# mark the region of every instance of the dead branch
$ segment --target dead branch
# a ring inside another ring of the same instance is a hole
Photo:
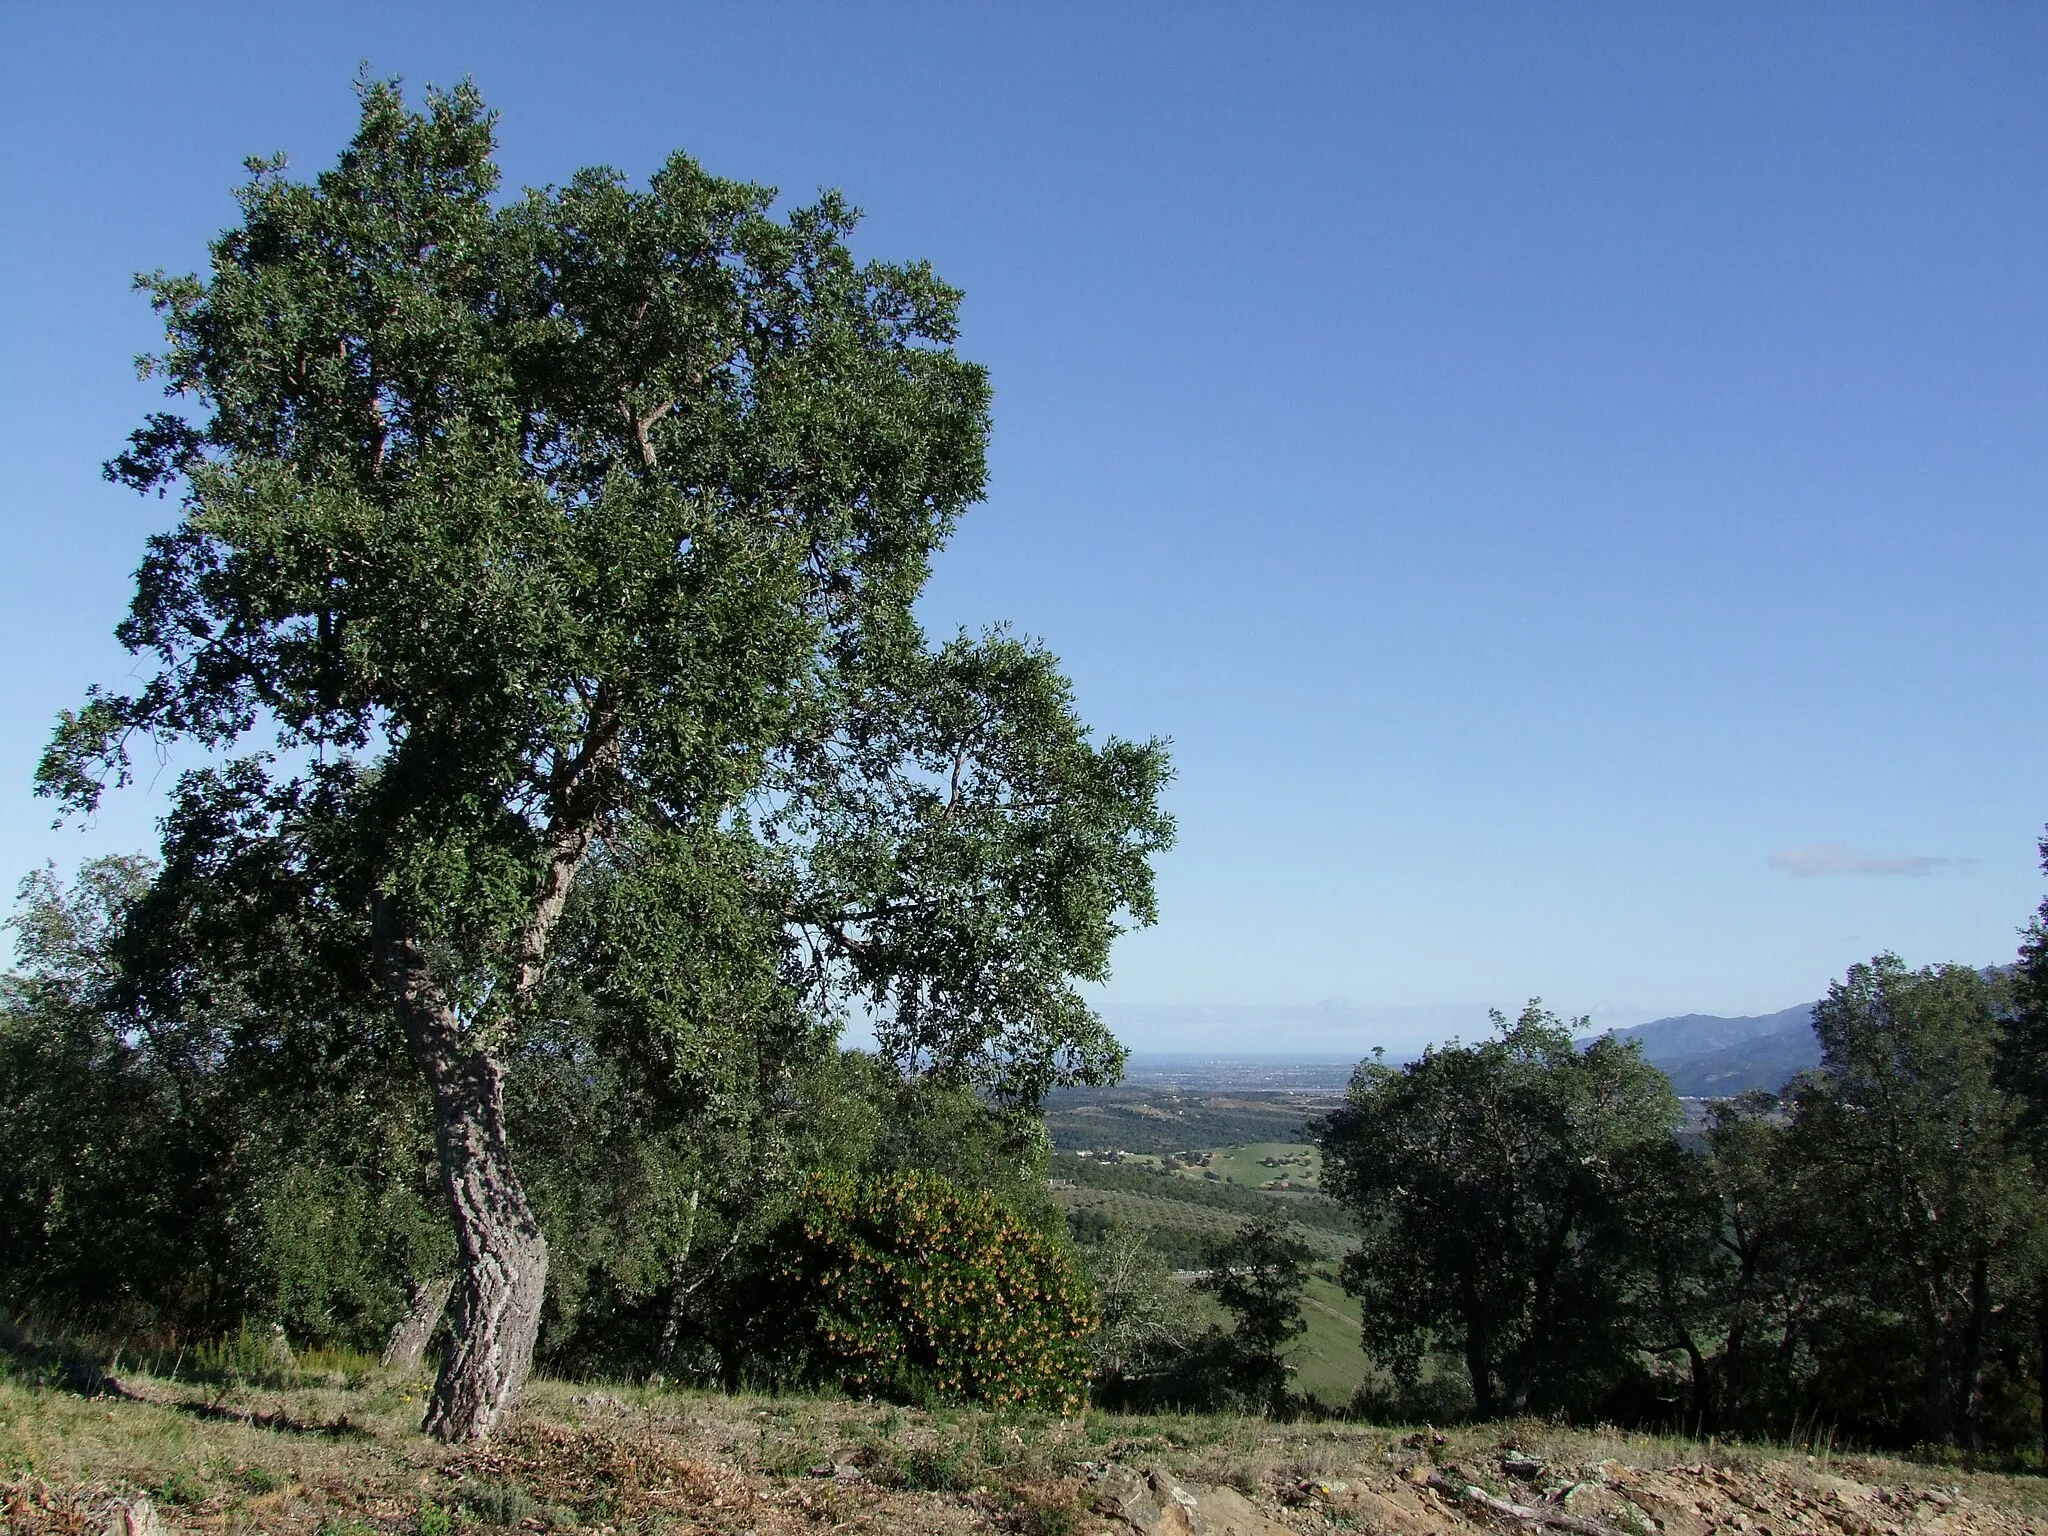
[[[1441,1472],[1433,1472],[1428,1479],[1428,1487],[1463,1501],[1480,1505],[1496,1514],[1533,1524],[1548,1526],[1573,1532],[1580,1536],[1625,1536],[1617,1527],[1554,1508],[1541,1509],[1517,1504],[1490,1494],[1478,1487],[1466,1482],[1455,1482]]]

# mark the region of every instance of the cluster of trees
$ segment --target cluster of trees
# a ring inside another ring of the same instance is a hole
[[[1606,1037],[1575,1045],[1573,1030],[1534,1004],[1490,1041],[1435,1049],[1403,1068],[1363,1064],[1341,1109],[1319,1127],[1328,1187],[1359,1214],[1366,1234],[1344,1277],[1362,1303],[1365,1347],[1394,1379],[1375,1407],[1441,1406],[1447,1380],[1479,1417],[1537,1411],[1753,1436],[1827,1432],[1866,1442],[1984,1447],[2048,1439],[2048,902],[2042,905],[2014,966],[1989,973],[1954,964],[1911,970],[1891,954],[1852,968],[1814,1012],[1824,1062],[1780,1093],[1714,1104],[1702,1124],[1688,1125],[1667,1081],[1629,1044]]]
[[[359,130],[334,166],[306,183],[259,159],[203,276],[143,278],[168,342],[148,363],[174,402],[136,432],[108,475],[180,503],[175,525],[150,541],[120,634],[140,680],[63,715],[37,786],[73,814],[128,780],[136,742],[204,750],[174,790],[159,866],[98,866],[81,894],[31,890],[27,972],[8,1003],[9,1125],[46,1124],[63,1153],[9,1155],[8,1220],[38,1239],[6,1251],[10,1300],[129,1297],[162,1316],[222,1319],[266,1286],[275,1306],[343,1322],[388,1311],[392,1286],[431,1305],[437,1264],[453,1272],[450,1323],[426,1427],[446,1439],[488,1436],[517,1397],[551,1309],[551,1349],[602,1355],[640,1308],[660,1353],[731,1329],[683,1326],[709,1289],[696,1278],[805,1166],[897,1165],[950,1115],[978,1128],[927,1164],[942,1169],[996,1142],[1056,1084],[1113,1080],[1122,1054],[1076,988],[1103,975],[1114,935],[1154,916],[1150,857],[1170,840],[1160,743],[1092,740],[1050,655],[1002,631],[931,645],[912,612],[933,556],[983,486],[989,385],[953,348],[959,295],[922,264],[858,263],[847,246],[856,214],[835,195],[776,218],[771,190],[719,179],[677,154],[641,189],[603,168],[511,197],[498,191],[491,115],[467,86],[409,108],[394,85],[363,82]],[[873,1026],[884,1065],[851,1063],[830,1045],[850,1016]]]
[[[1322,1409],[1294,1393],[1289,1353],[1305,1328],[1302,1307],[1313,1255],[1276,1215],[1266,1214],[1250,1219],[1237,1231],[1203,1246],[1203,1266],[1186,1285],[1177,1280],[1145,1233],[1123,1224],[1104,1227],[1084,1249],[1094,1283],[1097,1311],[1091,1366],[1094,1399],[1109,1407],[1128,1410],[1228,1411],[1278,1417]],[[1205,1296],[1215,1304],[1206,1312],[1197,1299]]]
[[[822,1381],[916,1396],[945,1394],[947,1371],[967,1369],[966,1394],[1061,1403],[1085,1388],[1093,1299],[1047,1191],[1043,1122],[938,1075],[909,1078],[880,1056],[828,1046],[768,1062],[724,1063],[716,1093],[700,1081],[690,1107],[670,1079],[648,1080],[607,1052],[593,1012],[565,1009],[505,1057],[505,1116],[522,1183],[551,1254],[539,1342],[542,1363],[567,1374],[646,1375],[760,1385]],[[430,1098],[381,1010],[324,1014],[310,1006],[322,977],[310,958],[275,949],[261,958],[179,948],[183,1006],[175,1012],[147,1001],[168,937],[160,928],[167,878],[146,859],[89,861],[69,886],[43,871],[28,877],[13,923],[19,964],[0,993],[0,1303],[86,1332],[206,1337],[258,1320],[300,1341],[375,1350],[449,1342],[442,1313],[459,1261],[441,1183]],[[943,1335],[947,1291],[985,1295],[1001,1327],[974,1349],[949,1348]],[[1058,1354],[1050,1370],[1023,1371],[1004,1355],[1024,1343]],[[578,899],[564,919],[572,942],[599,904]],[[869,1384],[879,1358],[902,1379]]]

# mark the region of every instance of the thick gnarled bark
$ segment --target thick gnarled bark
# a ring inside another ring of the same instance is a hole
[[[459,1262],[448,1352],[443,1360],[422,1429],[447,1442],[489,1438],[524,1389],[539,1326],[548,1260],[547,1244],[514,1172],[505,1130],[502,1066],[489,1051],[475,1047],[432,981],[418,948],[400,929],[389,902],[380,898],[376,916],[378,963],[400,1014],[413,1056],[430,1086],[444,1192],[449,1201]]]
[[[434,1087],[436,1131],[461,1263],[451,1322],[452,1335],[423,1427],[443,1441],[487,1439],[524,1389],[540,1322],[548,1259],[546,1242],[515,1175],[505,1137],[501,1068],[484,1052],[450,1052],[428,1071]]]

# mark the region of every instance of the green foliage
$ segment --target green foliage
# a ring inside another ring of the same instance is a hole
[[[179,1088],[163,1061],[114,1000],[120,970],[112,946],[126,915],[154,871],[145,860],[109,859],[88,863],[69,890],[48,870],[24,879],[12,927],[22,968],[0,982],[0,1236],[0,1293],[14,1309],[82,1313],[102,1322],[139,1323],[166,1291],[204,1288],[204,1248],[179,1200],[206,1163],[178,1132]]]
[[[2012,1035],[1999,980],[1961,965],[1910,969],[1882,954],[1833,985],[1815,1015],[1823,1063],[1781,1096],[1754,1095],[1717,1106],[1707,1136],[1711,1157],[1689,1180],[1668,1181],[1638,1245],[1654,1264],[1636,1299],[1644,1346],[1674,1356],[1689,1382],[1672,1415],[1705,1427],[1784,1436],[1818,1419],[1846,1436],[1899,1444],[1977,1446],[2031,1435],[2039,1394],[2043,1204],[2027,1158],[2020,1103],[1999,1088],[1999,1069]]]
[[[1282,1222],[1268,1215],[1210,1249],[1208,1270],[1196,1283],[1199,1290],[1211,1295],[1235,1319],[1231,1332],[1215,1342],[1212,1354],[1228,1399],[1253,1411],[1278,1416],[1289,1408],[1287,1351],[1307,1328],[1301,1313],[1312,1253],[1288,1235]]]
[[[526,1148],[527,1177],[555,1254],[542,1356],[557,1371],[736,1382],[776,1374],[755,1326],[768,1234],[787,1216],[807,1174],[826,1171],[861,1177],[918,1170],[985,1193],[1042,1231],[1058,1227],[1045,1190],[1043,1136],[1035,1118],[991,1108],[966,1089],[930,1079],[906,1080],[887,1062],[865,1052],[832,1050],[782,1065],[774,1077],[710,1099],[693,1116],[672,1118],[658,1097],[632,1091],[603,1055],[566,1047],[549,1054],[547,1070],[521,1057],[511,1077],[515,1125]]]
[[[968,1192],[933,1174],[904,1173],[859,1179],[841,1175],[812,1176],[770,1243],[764,1323],[780,1319],[784,1342],[804,1376],[858,1393],[909,1402],[964,1400],[1035,1406],[1065,1412],[1078,1407],[1085,1391],[1088,1337],[1095,1326],[1085,1283],[1064,1244],[1023,1221],[986,1194]]]
[[[1108,1407],[1123,1408],[1151,1400],[1180,1374],[1205,1331],[1192,1291],[1175,1281],[1142,1232],[1128,1226],[1112,1225],[1094,1242],[1081,1250],[1093,1290],[1098,1321],[1091,1343],[1091,1375],[1096,1399]]]
[[[1422,1378],[1461,1355],[1479,1416],[1525,1405],[1730,1433],[1787,1436],[1818,1421],[1846,1439],[1975,1450],[2034,1438],[2048,1394],[2048,1212],[2040,1169],[2037,1051],[2028,969],[2040,945],[2037,922],[2014,979],[1953,964],[1912,970],[1888,953],[1851,969],[1814,1011],[1822,1064],[1781,1095],[1754,1094],[1714,1106],[1699,1157],[1675,1140],[1668,1096],[1630,1048],[1599,1040],[1582,1047],[1533,1008],[1497,1042],[1433,1052],[1398,1073],[1369,1063],[1324,1131],[1334,1184],[1365,1218],[1366,1238],[1346,1277],[1365,1298],[1365,1340],[1396,1374],[1396,1391],[1362,1394],[1367,1409],[1417,1402]]]
[[[2023,1133],[2040,1165],[2048,1151],[2048,897],[2043,902],[2023,932],[2019,955],[2009,977],[2008,1010],[2000,1040],[2000,1082],[2012,1094],[2020,1112]],[[2048,834],[2038,843],[2042,870],[2048,875]]]
[[[373,1346],[397,1310],[407,1274],[449,1264],[446,1227],[435,1215],[424,1101],[377,1008],[365,1017],[332,987],[333,972],[307,956],[306,930],[270,921],[280,907],[266,897],[290,872],[224,856],[194,867],[182,825],[172,823],[162,869],[132,858],[88,862],[68,889],[46,871],[25,880],[15,921],[23,970],[6,978],[0,1010],[0,1152],[15,1175],[0,1185],[0,1292],[13,1307],[47,1310],[93,1328],[221,1332],[250,1316],[282,1325],[295,1340]]]
[[[1822,1072],[1793,1089],[1785,1155],[1807,1244],[1826,1245],[1828,1294],[1810,1299],[1807,1332],[1823,1358],[1823,1383],[1859,1419],[1917,1431],[1929,1441],[1974,1445],[1980,1435],[1985,1370],[1998,1346],[1993,1320],[2034,1295],[2039,1261],[2040,1202],[2016,1134],[2019,1108],[1995,1084],[2003,985],[1968,966],[1942,965],[1911,972],[1895,956],[1881,955],[1833,985],[1814,1015],[1824,1052]],[[1895,1384],[1869,1366],[1878,1359],[1903,1365]]]
[[[1578,1049],[1564,1023],[1532,1003],[1512,1025],[1496,1014],[1499,1039],[1432,1049],[1404,1068],[1362,1064],[1344,1105],[1319,1127],[1327,1189],[1358,1212],[1366,1237],[1344,1266],[1345,1286],[1362,1298],[1366,1346],[1406,1382],[1417,1378],[1425,1354],[1445,1345],[1464,1355],[1478,1412],[1485,1417],[1549,1406],[1585,1406],[1633,1362],[1625,1297],[1642,1261],[1627,1238],[1670,1146],[1680,1112],[1664,1077],[1642,1062],[1638,1047],[1602,1037]]]
[[[794,983],[859,991],[899,1057],[981,1075],[1019,1097],[1113,1073],[1120,1056],[1066,979],[1101,977],[1114,933],[1154,914],[1148,858],[1171,834],[1154,803],[1167,769],[1157,744],[1089,743],[1049,656],[1003,634],[927,648],[910,614],[931,558],[983,485],[988,383],[952,350],[959,296],[920,264],[855,263],[846,243],[856,215],[836,194],[776,220],[769,189],[717,179],[679,153],[637,191],[608,169],[581,172],[564,186],[498,198],[492,117],[467,85],[409,111],[393,85],[367,83],[357,137],[334,168],[305,183],[258,165],[205,276],[146,278],[168,345],[150,366],[193,414],[155,415],[108,472],[140,489],[182,494],[183,520],[151,543],[121,639],[153,669],[131,693],[98,692],[62,721],[38,775],[40,790],[80,809],[126,778],[137,733],[224,748],[265,730],[294,755],[237,757],[225,771],[279,837],[292,827],[330,853],[310,890],[368,948],[372,896],[422,954],[436,995],[490,1039],[518,1034],[560,903],[591,851],[614,871],[601,989],[655,1055],[686,1061],[707,1017],[782,1018]]]

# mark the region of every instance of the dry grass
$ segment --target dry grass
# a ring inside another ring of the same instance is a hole
[[[26,1533],[103,1531],[111,1498],[146,1494],[173,1530],[298,1532],[306,1536],[426,1535],[493,1528],[783,1533],[1016,1531],[1026,1536],[1071,1536],[1103,1526],[1087,1509],[1089,1475],[1110,1464],[1162,1468],[1192,1484],[1232,1485],[1296,1530],[1386,1529],[1400,1500],[1443,1530],[1480,1529],[1418,1486],[1432,1468],[1454,1465],[1493,1491],[1515,1493],[1499,1473],[1500,1449],[1514,1444],[1590,1490],[1571,1507],[1608,1511],[1624,1530],[1685,1532],[1750,1528],[1839,1532],[2026,1530],[2048,1512],[2042,1480],[1923,1466],[1878,1457],[1808,1456],[1797,1451],[1521,1423],[1429,1431],[1191,1416],[1003,1416],[966,1409],[926,1412],[816,1397],[775,1398],[539,1381],[508,1432],[489,1448],[444,1448],[417,1433],[425,1380],[380,1373],[363,1360],[299,1361],[296,1373],[247,1369],[126,1374],[99,1396],[48,1358],[0,1382],[0,1528]],[[1829,1491],[1861,1487],[1868,1518]]]

